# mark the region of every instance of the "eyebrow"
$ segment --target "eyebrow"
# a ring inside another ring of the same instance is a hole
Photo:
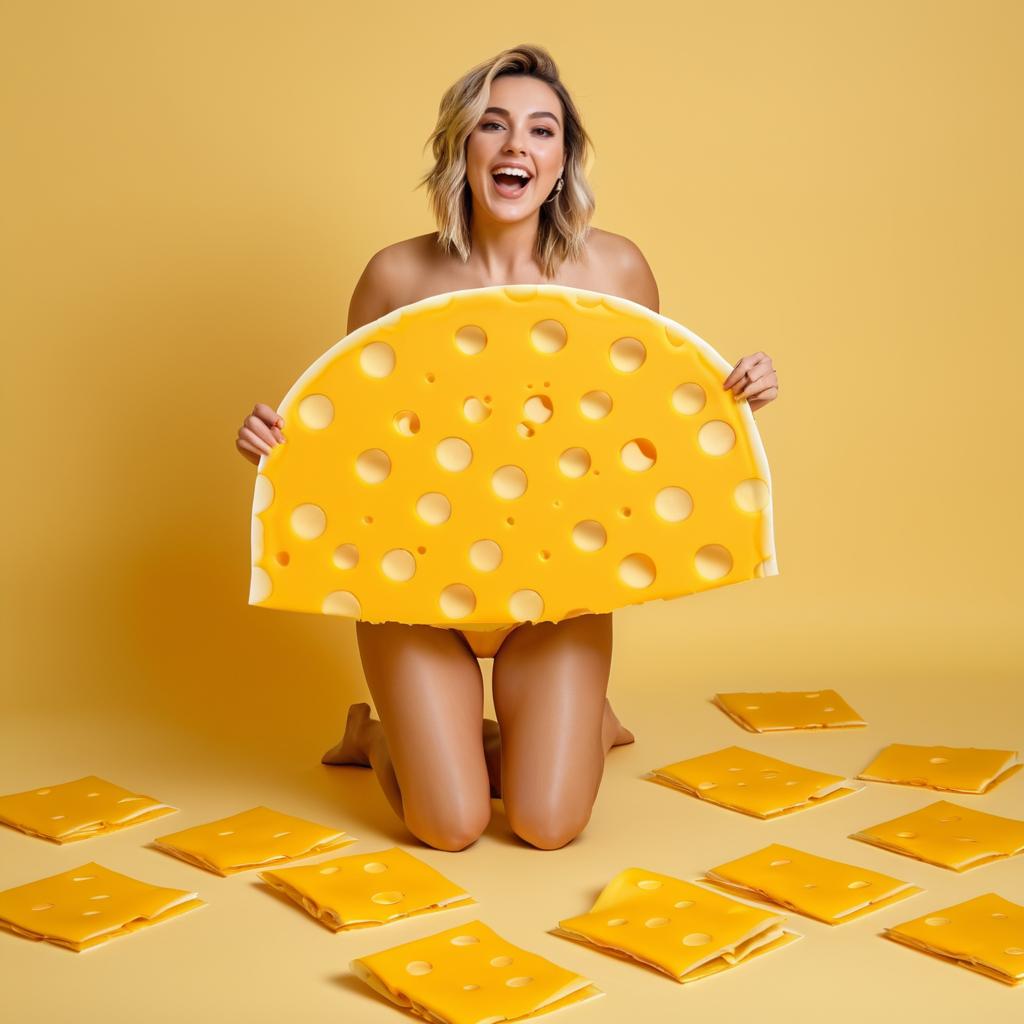
[[[535,111],[528,115],[528,119],[531,118],[550,117],[560,126],[559,119],[553,113],[546,111]],[[509,111],[500,107],[488,107],[483,113],[496,113],[509,118]]]

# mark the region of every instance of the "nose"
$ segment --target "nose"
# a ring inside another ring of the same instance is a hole
[[[521,139],[521,134],[527,130],[524,126],[517,128],[513,128],[508,137],[506,146],[504,147],[505,151],[514,150],[520,153],[525,153],[525,145]]]

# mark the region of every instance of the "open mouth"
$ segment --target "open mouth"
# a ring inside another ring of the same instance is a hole
[[[513,199],[522,196],[532,180],[513,175],[503,173],[491,174],[496,190],[502,197]]]

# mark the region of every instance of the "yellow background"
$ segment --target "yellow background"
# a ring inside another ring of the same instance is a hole
[[[0,791],[16,791],[95,773],[183,808],[173,819],[63,848],[0,829],[0,889],[93,859],[159,884],[194,888],[211,904],[198,913],[79,956],[0,933],[11,1020],[276,1020],[400,1019],[346,973],[349,958],[479,916],[508,938],[591,977],[609,994],[565,1020],[619,1021],[645,1000],[645,1021],[730,1020],[863,1020],[926,1010],[929,1021],[1010,1020],[1024,994],[877,938],[879,928],[988,890],[1024,903],[1020,859],[958,876],[846,840],[847,832],[922,805],[931,794],[886,785],[783,822],[759,823],[638,781],[647,769],[733,743],[853,776],[889,741],[1019,748],[1022,744],[1021,488],[1021,3],[987,2],[517,4],[130,2],[5,2],[0,47],[3,82],[5,533]],[[348,703],[367,698],[351,621],[249,608],[249,516],[254,468],[234,451],[235,431],[256,400],[275,406],[305,367],[344,334],[350,293],[366,260],[386,243],[435,229],[417,179],[430,165],[425,143],[443,90],[473,64],[521,41],[549,47],[595,141],[596,225],[636,240],[656,272],[663,311],[714,345],[731,362],[760,349],[773,357],[782,394],[755,415],[771,462],[779,577],[617,612],[611,701],[638,742],[612,752],[588,830],[562,851],[535,851],[510,834],[498,802],[488,834],[458,855],[423,848],[394,817],[369,770],[321,767],[319,755],[338,738]],[[686,877],[777,839],[923,883],[926,894],[839,930],[790,916],[805,940],[756,964],[688,987],[545,934],[557,920],[583,911],[614,872],[633,863]],[[215,878],[141,846],[155,836],[259,803],[340,826],[363,840],[352,853],[401,843],[477,894],[479,907],[337,938],[251,888],[255,877]],[[706,702],[716,690],[836,687],[872,724],[858,733],[763,738],[744,733]],[[1021,775],[969,806],[1024,817]]]

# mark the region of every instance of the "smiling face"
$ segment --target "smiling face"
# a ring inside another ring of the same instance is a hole
[[[506,75],[498,77],[492,82],[486,110],[469,136],[466,149],[467,173],[475,211],[485,210],[493,219],[508,222],[521,220],[533,214],[550,195],[564,166],[564,115],[559,95],[545,82],[527,75]],[[524,188],[522,177],[495,176],[496,169],[511,166],[522,167],[529,176]]]

